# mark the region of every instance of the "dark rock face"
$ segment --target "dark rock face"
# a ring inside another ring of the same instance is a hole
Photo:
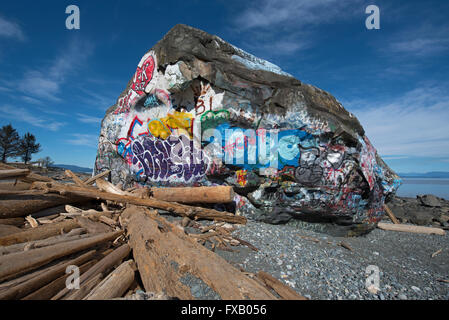
[[[430,207],[441,207],[441,204],[437,197],[433,195],[420,195],[422,196],[417,196],[418,200],[420,201],[422,205]]]
[[[425,226],[433,226],[446,228],[449,227],[448,221],[449,219],[449,201],[442,198],[439,198],[433,195],[420,195],[415,198],[409,198],[395,197],[389,204],[390,208],[401,223],[410,223]],[[390,219],[387,216],[386,219]]]
[[[258,220],[274,223],[283,223],[293,218],[339,222],[345,224],[362,223],[369,226],[382,219],[384,199],[394,194],[401,182],[398,176],[382,161],[366,136],[362,127],[354,115],[346,111],[338,101],[327,92],[301,82],[271,63],[255,57],[206,32],[183,25],[176,25],[142,58],[133,77],[115,104],[107,112],[102,125],[95,168],[96,172],[112,168],[112,183],[121,183],[126,187],[135,185],[168,186],[229,184],[234,186],[238,194],[235,199],[236,212]]]

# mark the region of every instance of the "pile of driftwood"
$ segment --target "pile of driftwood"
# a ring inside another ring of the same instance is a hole
[[[200,280],[224,299],[306,299],[292,289],[263,271],[254,275],[235,267],[214,252],[216,249],[232,251],[241,244],[257,251],[253,245],[232,235],[237,226],[247,223],[244,217],[197,205],[232,202],[234,195],[231,187],[154,188],[122,189],[105,180],[108,171],[83,181],[75,174],[67,169],[66,173],[74,182],[70,184],[63,184],[25,169],[20,169],[0,164],[0,180],[7,181],[0,184],[0,299],[60,299],[73,300],[86,299],[171,299],[195,299],[184,279],[192,276]],[[178,222],[171,222],[160,213],[167,213],[184,217]],[[212,220],[212,224],[207,225],[201,224],[202,220]],[[186,232],[188,226],[197,231]],[[76,271],[80,275],[75,279]]]

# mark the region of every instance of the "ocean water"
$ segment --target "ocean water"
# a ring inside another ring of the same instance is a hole
[[[399,188],[396,194],[403,197],[416,197],[416,195],[427,194],[432,194],[439,197],[449,200],[449,179],[437,178],[403,178],[403,184]]]

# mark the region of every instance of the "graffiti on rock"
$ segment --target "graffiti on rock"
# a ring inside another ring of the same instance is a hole
[[[145,90],[150,81],[152,80],[155,67],[155,58],[151,52],[144,56],[139,64],[135,73],[131,87],[128,91],[126,95],[118,100],[117,104],[118,106],[114,113],[117,114],[127,112],[129,111],[131,106],[132,106],[145,94]]]

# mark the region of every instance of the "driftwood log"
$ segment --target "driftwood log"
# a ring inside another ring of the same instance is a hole
[[[21,217],[29,215],[42,210],[64,204],[79,202],[85,200],[85,198],[75,197],[67,197],[56,194],[46,194],[43,192],[39,193],[31,192],[32,193],[19,195],[4,195],[0,196],[0,218],[10,218]]]
[[[188,274],[200,279],[224,299],[276,299],[274,295],[256,281],[250,278],[218,255],[197,243],[194,239],[186,235],[176,226],[170,223],[153,211],[140,207],[131,206],[124,211],[123,216],[128,222],[127,229],[130,238],[129,242],[133,250],[133,255],[138,267],[142,281],[147,292],[164,292],[168,295],[182,299],[193,299],[190,289],[180,282],[180,278]]]
[[[165,210],[183,216],[195,219],[203,219],[221,221],[233,223],[244,224],[246,223],[246,218],[242,216],[237,216],[228,212],[221,212],[216,210],[179,204],[175,202],[170,202],[154,199],[142,199],[137,197],[125,195],[121,195],[79,187],[63,185],[56,183],[49,183],[37,182],[32,185],[34,189],[48,190],[52,192],[58,192],[66,195],[69,193],[75,196],[88,198],[114,201],[120,203],[126,203]]]
[[[231,203],[234,199],[234,192],[232,186],[215,186],[213,187],[190,187],[168,188],[151,188],[150,192],[152,197],[159,200],[175,202],[186,203]]]
[[[0,247],[0,256],[13,253],[22,251],[26,251],[32,249],[40,248],[57,244],[86,238],[92,236],[91,234],[71,234],[71,231],[68,233],[63,235],[51,237],[45,239],[20,243],[8,246]],[[82,229],[73,229],[72,231],[77,230],[84,230]]]
[[[128,260],[123,263],[116,269],[112,272],[93,289],[83,300],[105,300],[110,299],[117,298],[121,297],[134,282],[135,278],[135,273],[136,269],[135,264],[133,260]]]
[[[52,298],[56,294],[66,286],[66,281],[70,274],[65,274],[60,277],[46,285],[35,291],[21,299],[23,300],[48,300]],[[80,274],[84,273],[87,270],[93,266],[96,262],[96,260],[90,260],[79,267]],[[74,265],[79,265],[77,264],[71,264]]]
[[[3,169],[5,170],[0,170],[0,180],[3,179],[15,179],[26,176],[30,173],[30,170],[26,169]]]
[[[28,251],[15,253],[3,256],[0,256],[0,281],[6,280],[12,277],[35,269],[55,260],[92,247],[105,242],[113,240],[120,236],[122,231],[93,236],[89,238],[77,240],[67,243],[62,243],[47,247],[30,250]]]
[[[25,220],[24,218],[20,217],[16,218],[10,218],[0,219],[0,225],[6,225],[21,226],[24,224]]]
[[[384,230],[395,231],[405,232],[416,233],[428,234],[445,235],[445,231],[443,229],[437,228],[420,226],[416,226],[401,224],[395,224],[385,223],[379,222],[377,226],[379,228]]]
[[[36,228],[28,229],[20,232],[5,236],[0,238],[0,246],[7,246],[15,244],[20,243],[43,239],[53,236],[60,235],[62,231],[67,232],[75,228],[78,228],[79,226],[78,222],[74,220],[69,220],[61,222],[43,225]]]
[[[66,261],[60,263],[54,266],[48,268],[43,272],[25,281],[19,284],[14,284],[14,283],[0,292],[0,300],[13,299],[20,299],[24,297],[30,293],[43,287],[60,276],[65,274],[67,266],[72,265],[80,265],[93,258],[93,257],[96,252],[94,249],[88,252],[83,254],[76,258]]]
[[[107,255],[88,270],[80,276],[80,291],[83,287],[90,286],[88,282],[98,276],[100,276],[99,280],[94,286],[101,281],[101,276],[112,268],[118,264],[129,255],[130,251],[130,247],[128,244],[124,244]],[[52,300],[67,299],[74,299],[76,294],[65,288],[52,298]],[[76,297],[81,299],[88,294],[90,290],[86,292],[83,288],[84,295],[82,297],[77,293]]]
[[[267,286],[274,290],[282,299],[287,300],[308,300],[308,299],[300,295],[294,290],[269,274],[265,272],[262,271],[258,272],[257,277]]]
[[[107,174],[108,176],[111,171],[110,170],[106,170],[106,171],[100,173],[88,179],[84,182],[85,185],[89,185],[92,184],[98,179],[105,177]]]

